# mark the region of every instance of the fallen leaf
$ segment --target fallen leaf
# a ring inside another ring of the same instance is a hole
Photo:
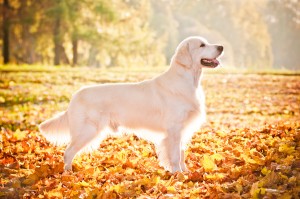
[[[211,156],[210,156],[206,154],[203,155],[202,163],[204,170],[207,172],[215,170],[217,167],[215,163],[214,162],[214,161]]]

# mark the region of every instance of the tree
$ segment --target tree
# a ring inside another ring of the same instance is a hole
[[[52,18],[53,22],[53,33],[54,53],[54,65],[60,65],[61,63],[61,57],[63,48],[62,47],[62,23],[64,19],[64,11],[65,13],[64,6],[64,1],[56,0],[52,2],[54,3],[53,4],[48,11],[50,17]]]
[[[268,5],[265,10],[266,16],[266,23],[270,31],[271,36],[272,50],[273,55],[274,59],[274,68],[286,68],[295,70],[299,70],[300,65],[298,60],[299,56],[300,48],[300,36],[299,32],[300,26],[300,15],[297,15],[296,10],[300,8],[300,1],[284,0],[281,1],[277,0],[269,0]]]
[[[7,54],[5,49],[9,50],[10,58],[10,62],[20,64],[24,63],[31,64],[36,63],[61,65],[59,64],[86,65],[94,66],[137,65],[150,65],[164,62],[164,57],[162,53],[163,41],[156,37],[155,33],[149,26],[149,15],[150,5],[149,1],[145,0],[140,1],[136,0],[127,1],[119,0],[100,0],[96,1],[86,0],[79,1],[75,0],[57,0],[47,1],[17,0],[11,1],[7,0],[3,0],[0,6],[4,9],[9,1],[9,18],[1,11],[1,28],[3,31],[0,33],[2,41],[0,44],[3,48],[2,55]],[[9,28],[9,34],[4,34],[4,30],[8,30],[5,26]],[[9,46],[7,41],[8,36],[10,42]]]
[[[4,0],[3,5],[3,54],[4,64],[8,64],[10,60],[10,40],[9,36],[10,24],[9,10],[10,8],[9,4],[9,0]]]
[[[164,32],[168,35],[168,47],[177,45],[183,39],[188,36],[199,35],[203,36],[212,42],[221,42],[225,47],[226,57],[231,57],[236,67],[266,68],[271,67],[272,63],[270,35],[267,26],[264,21],[264,18],[260,11],[266,3],[266,0],[246,1],[233,0],[233,1],[220,0],[216,1],[206,0],[198,0],[182,1],[174,0],[168,1],[167,7],[172,10],[169,12],[159,12],[162,7],[158,3],[165,3],[165,0],[157,1],[152,0],[152,3],[155,10],[154,13],[158,13],[162,14],[158,18],[154,17],[154,20],[157,20],[153,28],[160,27],[167,27]],[[172,55],[172,52],[167,53]]]
[[[72,46],[72,52],[73,58],[72,65],[75,66],[78,64],[78,58],[79,40],[89,40],[92,44],[95,41],[91,41],[96,38],[100,39],[96,29],[98,21],[113,22],[115,18],[115,12],[110,5],[108,5],[104,0],[89,2],[91,1],[87,1],[67,0],[66,3],[66,22],[67,26],[70,31],[69,33],[70,35]]]
[[[60,65],[61,48],[60,47],[62,41],[61,40],[61,20],[59,15],[58,13],[55,17],[54,22],[53,33],[54,49],[54,65]]]

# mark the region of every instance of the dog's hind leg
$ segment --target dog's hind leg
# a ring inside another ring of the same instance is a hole
[[[86,122],[81,126],[84,128],[78,129],[81,132],[71,132],[72,138],[71,136],[71,141],[66,150],[64,154],[65,171],[66,170],[72,170],[72,162],[75,156],[78,152],[89,144],[92,140],[96,138],[99,131],[99,130],[95,124]],[[78,130],[71,129],[71,130],[76,131]]]

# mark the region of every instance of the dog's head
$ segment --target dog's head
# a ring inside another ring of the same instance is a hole
[[[198,67],[214,68],[218,66],[220,64],[217,58],[222,54],[223,50],[223,46],[214,44],[209,44],[204,38],[200,37],[189,37],[181,42],[178,46],[176,50],[176,52],[174,58],[177,63],[187,68],[196,68],[194,67],[200,68]]]

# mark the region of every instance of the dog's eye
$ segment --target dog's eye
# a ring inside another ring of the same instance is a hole
[[[199,46],[201,47],[205,47],[205,44],[203,43]]]

